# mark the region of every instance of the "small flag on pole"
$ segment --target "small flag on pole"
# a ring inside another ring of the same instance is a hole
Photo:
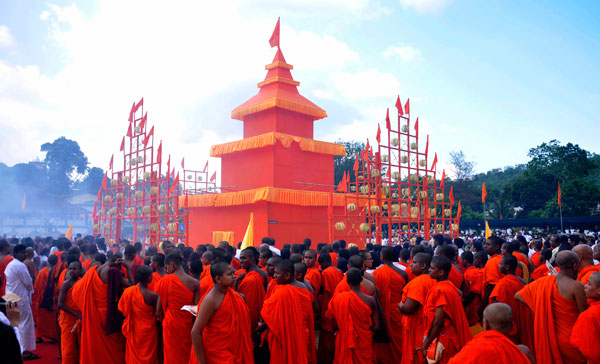
[[[410,111],[409,98],[408,98],[405,104],[404,109],[404,110],[406,114],[410,114]]]
[[[560,182],[558,182],[558,205],[561,206],[561,191]]]
[[[216,171],[215,171],[210,178],[209,182],[216,182]]]
[[[486,187],[485,186],[485,182],[483,182],[482,185],[482,203],[485,204],[485,200],[487,195]]]
[[[453,187],[452,185],[450,191],[449,195],[449,199],[451,206],[454,205],[454,198],[453,191]]]
[[[134,101],[132,107],[132,109],[131,107],[129,118],[128,120],[130,123],[133,122],[134,116],[134,111],[136,103]]]
[[[112,170],[113,168],[113,163],[114,155],[111,155],[111,158],[109,164],[109,169]]]
[[[280,19],[279,17],[275,27],[275,28],[269,41],[270,46],[273,47],[277,46],[279,49],[280,35]]]
[[[254,246],[254,227],[253,218],[253,214],[251,211],[250,216],[250,218],[248,226],[246,231],[240,248],[242,250],[248,247]]]
[[[416,133],[416,137],[418,141],[419,131],[419,126],[418,128],[419,121],[418,116],[415,123],[414,129]]]
[[[143,142],[145,148],[150,140],[150,139],[153,135],[154,131],[154,127],[153,125],[150,131],[146,136],[143,141]]]
[[[386,115],[386,127],[389,131],[391,128],[390,118],[389,115],[389,108],[387,108]]]
[[[487,219],[485,222],[485,237],[486,239],[492,236],[491,230],[488,224]]]
[[[138,125],[142,131],[143,131],[145,124],[147,120],[147,111],[141,120],[140,124]]]
[[[182,169],[185,169],[184,157],[183,159],[182,157],[181,165]]]
[[[66,233],[65,234],[65,238],[69,239],[70,240],[72,239],[73,235],[73,224],[71,223]]]
[[[159,144],[159,146],[157,150],[157,163],[159,163],[160,164],[162,160],[162,139]]]
[[[443,169],[442,176],[440,182],[440,186],[443,187],[444,187],[445,183],[445,169]]]
[[[143,100],[143,96],[140,101],[135,105],[133,109],[133,113],[137,112],[138,109],[143,106],[144,98]]]
[[[398,111],[398,113],[400,116],[404,115],[404,110],[403,112],[402,104],[400,100],[399,96],[398,94],[397,100],[395,105]]]
[[[437,159],[437,151],[434,155],[433,164],[432,162],[431,170],[433,171],[435,168],[438,160]]]
[[[125,137],[123,137],[120,147],[120,151],[124,151],[125,145]]]
[[[205,165],[203,169],[203,172],[207,172],[208,166],[208,160],[207,160]]]
[[[376,135],[376,139],[378,143],[381,143],[381,130],[379,124],[378,125],[377,133]]]

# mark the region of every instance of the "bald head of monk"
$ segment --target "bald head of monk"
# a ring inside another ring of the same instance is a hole
[[[364,261],[362,257],[358,255],[354,255],[350,257],[348,261],[348,268],[354,268],[358,269],[362,271],[364,266]]]
[[[363,279],[362,273],[359,269],[355,268],[351,268],[347,271],[346,275],[346,279],[349,286],[357,288],[361,286],[360,285]]]
[[[211,265],[210,269],[210,273],[215,286],[225,288],[233,286],[235,278],[235,272],[231,265],[223,261],[219,261]]]
[[[229,243],[226,241],[222,241],[218,243],[218,247],[226,250],[227,251],[229,247]]]
[[[579,244],[574,247],[572,251],[576,253],[578,255],[581,265],[582,268],[586,268],[585,267],[594,265],[593,258],[593,251],[591,247],[586,244]]]
[[[423,274],[428,274],[430,265],[432,258],[431,254],[427,253],[421,252],[413,255],[413,261],[411,267],[411,272],[417,276]]]
[[[447,279],[449,273],[450,273],[452,266],[451,261],[447,257],[443,256],[437,256],[432,259],[429,272],[431,277],[439,282]]]
[[[486,240],[484,244],[484,249],[488,255],[492,256],[499,253],[502,245],[504,242],[504,240],[500,238],[495,236],[492,236]]]
[[[600,300],[600,272],[596,272],[589,276],[588,282],[585,286],[585,291],[587,298],[593,300],[597,301]]]
[[[276,280],[279,285],[285,284],[289,284],[293,280],[294,276],[294,265],[291,261],[287,259],[283,259],[276,265],[274,274],[273,278]]]
[[[253,247],[247,247],[241,252],[240,257],[241,268],[246,270],[247,271],[248,271],[254,267],[257,263],[258,262],[259,254],[257,249]]]
[[[495,330],[500,332],[505,335],[508,335],[512,328],[513,322],[513,314],[510,306],[504,303],[492,303],[486,307],[483,313],[483,327],[484,331]]]
[[[266,267],[267,275],[270,277],[274,277],[275,269],[275,268],[280,261],[282,260],[281,257],[277,256],[272,256],[272,257],[268,259]]]
[[[136,269],[135,277],[137,282],[143,285],[145,285],[149,284],[152,280],[152,273],[153,273],[152,269],[148,266],[141,266]]]
[[[499,271],[504,274],[510,274],[514,275],[517,267],[518,265],[518,261],[516,257],[512,255],[504,255],[499,264]]]
[[[331,257],[327,252],[323,252],[319,255],[318,260],[319,264],[323,270],[324,270],[332,265],[332,262]]]
[[[573,277],[578,273],[580,264],[578,255],[574,252],[570,250],[564,250],[557,253],[556,258],[556,263],[560,269],[559,274],[563,275],[567,275]]]
[[[210,265],[214,263],[214,255],[212,251],[205,251],[202,255],[201,260],[203,265]]]
[[[171,253],[166,257],[165,261],[165,265],[168,273],[174,273],[176,270],[181,269],[182,262],[182,258],[180,254],[176,253]]]
[[[308,249],[304,251],[303,256],[303,261],[307,266],[309,268],[314,267],[316,262],[317,262],[317,254],[315,250],[311,249]]]
[[[488,259],[488,254],[484,251],[479,251],[474,254],[473,259],[473,264],[477,269],[485,267],[486,264]]]
[[[298,281],[303,282],[305,277],[306,271],[307,273],[307,268],[306,264],[305,264],[301,262],[297,263],[294,263],[295,279]]]

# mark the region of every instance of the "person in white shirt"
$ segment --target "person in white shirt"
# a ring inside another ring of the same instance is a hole
[[[18,327],[20,336],[20,341],[23,351],[23,359],[37,359],[40,357],[30,352],[36,349],[36,342],[34,321],[31,309],[31,297],[33,293],[33,283],[27,267],[23,262],[26,258],[26,246],[21,244],[14,246],[13,251],[14,259],[8,264],[5,270],[6,284],[6,293],[12,293],[20,297],[21,299],[17,306],[20,312],[20,319]]]

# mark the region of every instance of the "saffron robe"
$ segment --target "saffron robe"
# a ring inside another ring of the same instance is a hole
[[[307,364],[309,359],[308,350],[308,342],[310,334],[305,327],[305,311],[303,308],[303,300],[310,304],[310,300],[300,290],[307,290],[286,284],[284,285],[278,285],[277,288],[269,298],[264,302],[261,315],[265,323],[269,328],[267,337],[269,345],[270,355],[270,363],[275,364]]]
[[[415,349],[421,346],[423,342],[423,338],[426,333],[425,321],[423,317],[424,308],[426,301],[427,294],[437,282],[430,277],[429,274],[422,274],[409,281],[404,287],[402,293],[402,302],[406,302],[408,298],[418,302],[420,304],[416,311],[409,315],[402,315],[402,334],[403,339],[402,344],[402,364],[409,364],[416,363],[414,360],[414,353]],[[420,357],[421,361],[424,358]]]
[[[206,276],[200,280],[200,297],[202,297],[212,289],[214,285],[214,282],[211,275],[207,275],[209,276]]]
[[[6,277],[4,273],[5,270],[8,265],[14,258],[11,256],[5,256],[3,260],[4,261],[0,261],[0,277],[2,278],[0,284],[0,297],[4,296],[5,295],[6,283]]]
[[[540,252],[536,252],[532,254],[530,258],[535,268],[539,267],[541,263],[540,258],[541,253]]]
[[[202,339],[205,357],[207,364],[254,364],[254,359],[253,346],[251,338],[250,313],[248,306],[242,297],[229,287],[220,306],[214,313],[207,323],[202,332]],[[198,362],[192,347],[189,364],[197,364]],[[198,304],[198,312],[203,299],[205,295]]]
[[[83,267],[85,271],[89,270],[89,268],[93,262],[92,261],[91,259],[85,259],[82,263],[82,267]]]
[[[264,279],[258,272],[252,271],[247,273],[239,285],[237,291],[244,295],[250,311],[251,327],[252,330],[256,329],[260,317],[260,313],[265,297],[266,291],[265,293]]]
[[[489,362],[496,364],[530,364],[529,360],[525,354],[508,338],[500,332],[493,330],[489,330],[477,335],[462,348],[459,353],[454,356],[449,362],[449,364],[479,364]]]
[[[61,348],[62,364],[77,364],[79,361],[79,348],[78,341],[79,343],[78,333],[80,330],[80,325],[74,334],[72,331],[77,321],[76,317],[62,310],[60,310],[59,322],[61,333]],[[75,311],[77,306],[73,300],[72,295],[72,287],[67,292],[65,298],[65,305]]]
[[[305,279],[309,281],[311,285],[315,292],[315,295],[318,295],[321,285],[321,273],[318,268],[317,268],[313,266],[313,267],[307,269],[307,271],[305,275]]]
[[[209,264],[210,265],[205,265],[203,266],[203,270],[200,276],[200,279],[202,279],[207,276],[211,276],[210,271],[210,269],[211,265]]]
[[[588,283],[589,278],[593,273],[598,272],[600,271],[600,266],[598,266],[590,265],[580,270],[579,274],[578,275],[577,280],[583,283],[584,285]]]
[[[329,364],[333,362],[334,357],[335,345],[334,328],[332,319],[327,317],[326,314],[329,302],[333,296],[336,287],[343,278],[343,274],[332,265],[321,272],[321,284],[323,291],[321,298],[319,307],[321,308],[320,317],[321,329],[319,339],[318,352],[317,354],[319,362],[325,364]]]
[[[73,301],[78,309],[82,314],[82,330],[80,344],[80,364],[92,364],[96,363],[109,364],[116,364],[125,363],[125,339],[119,331],[106,336],[105,329],[108,306],[108,285],[102,281],[97,272],[97,266],[93,266],[78,282],[77,281],[71,289]]]
[[[490,295],[490,301],[493,297],[496,302],[504,303],[510,306],[513,314],[513,327],[508,337],[516,343],[526,345],[534,353],[533,328],[533,316],[530,309],[525,305],[514,298],[515,294],[523,288],[524,284],[515,275],[505,275],[497,284]]]
[[[193,304],[194,296],[194,292],[187,288],[175,274],[167,274],[159,281],[156,292],[160,295],[162,307],[164,313],[163,328],[164,364],[178,364],[187,362],[192,345],[191,340],[191,331],[194,321],[194,316],[188,312],[181,310],[181,306]]]
[[[497,254],[489,258],[484,268],[484,291],[488,284],[494,285],[504,276],[499,270],[499,265],[502,258],[502,255]]]
[[[448,276],[448,279],[459,289],[461,289],[464,281],[464,277],[462,272],[453,265],[452,266],[451,270]]]
[[[385,364],[400,363],[402,356],[402,315],[398,309],[398,305],[401,301],[403,288],[407,282],[403,277],[387,265],[383,265],[375,270],[372,274],[375,276],[376,286],[379,291],[382,306],[386,319],[388,335],[390,339],[390,343],[376,343],[378,360]]]
[[[355,292],[349,291],[337,293],[329,303],[327,315],[334,318],[338,326],[338,331],[336,335],[335,352],[334,364],[371,364],[373,360],[373,333],[371,330],[372,321],[371,320],[372,310]]]
[[[537,280],[543,277],[548,275],[550,272],[546,266],[545,264],[541,264],[532,272],[531,277],[532,280]]]
[[[36,320],[37,328],[36,336],[51,339],[57,339],[57,322],[56,307],[54,299],[55,293],[59,288],[56,281],[52,282],[51,280],[49,283],[50,273],[47,267],[43,267],[37,275],[34,287],[34,292],[32,296],[32,311]],[[51,310],[46,307],[41,307],[44,295],[49,295],[48,300],[44,306],[50,305]]]
[[[452,282],[445,280],[436,283],[427,294],[426,303],[424,307],[424,316],[426,323],[425,336],[433,323],[437,308],[442,307],[446,316],[443,327],[438,337],[438,341],[445,347],[439,364],[447,363],[451,357],[455,355],[472,337],[466,316],[462,307],[462,303],[459,292]]]
[[[156,289],[158,285],[158,283],[161,279],[162,277],[159,273],[155,272],[153,272],[152,275],[152,281],[147,285],[148,289],[154,292],[156,292]]]
[[[484,269],[479,269],[472,266],[465,270],[464,276],[469,286],[469,292],[475,294],[472,300],[465,308],[465,313],[470,326],[476,325],[479,321],[478,309],[481,306],[483,293],[483,287]]]
[[[119,301],[118,308],[123,314],[125,319],[123,320],[122,332],[126,339],[126,363],[131,364],[158,364],[158,332],[154,307],[145,303],[144,298],[139,286],[135,285],[125,289]]]
[[[579,314],[575,301],[566,300],[558,291],[556,284],[556,276],[545,276],[525,286],[519,293],[528,306],[532,309],[534,315],[535,351],[536,360],[538,364],[552,364],[585,363],[585,359],[577,349],[569,343],[573,326]]]
[[[598,338],[600,338],[600,300],[592,303],[588,309],[580,314],[576,322],[573,327],[570,339],[570,343],[577,348],[584,356],[590,360],[590,364],[600,364],[600,351],[598,348]]]

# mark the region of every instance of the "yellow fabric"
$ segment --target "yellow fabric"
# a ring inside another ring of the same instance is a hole
[[[242,250],[248,247],[253,246],[254,246],[254,227],[253,218],[253,214],[252,211],[250,214],[250,218],[249,223],[242,242],[241,249]]]
[[[491,230],[489,226],[487,221],[485,221],[485,237],[486,239],[490,237],[492,235]]]
[[[234,233],[235,232],[229,231],[213,231],[213,233],[212,242],[213,246],[217,247],[219,242],[223,241],[227,241],[231,246],[235,246]]]
[[[252,114],[272,108],[277,107],[288,110],[305,114],[319,119],[327,117],[327,114],[324,110],[317,107],[311,107],[277,98],[273,98],[251,105],[237,108],[232,111],[231,118],[241,120],[243,120],[243,117]]]
[[[233,142],[215,145],[211,146],[210,157],[220,157],[227,154],[253,149],[256,149],[274,145],[278,139],[285,148],[289,148],[293,142],[298,143],[301,150],[318,153],[342,156],[346,155],[344,146],[340,144],[330,143],[276,132],[267,133]]]
[[[295,86],[299,86],[300,82],[287,78],[279,76],[275,76],[267,79],[257,84],[258,88],[260,88],[269,84],[274,83],[280,82],[286,84],[292,85]]]

